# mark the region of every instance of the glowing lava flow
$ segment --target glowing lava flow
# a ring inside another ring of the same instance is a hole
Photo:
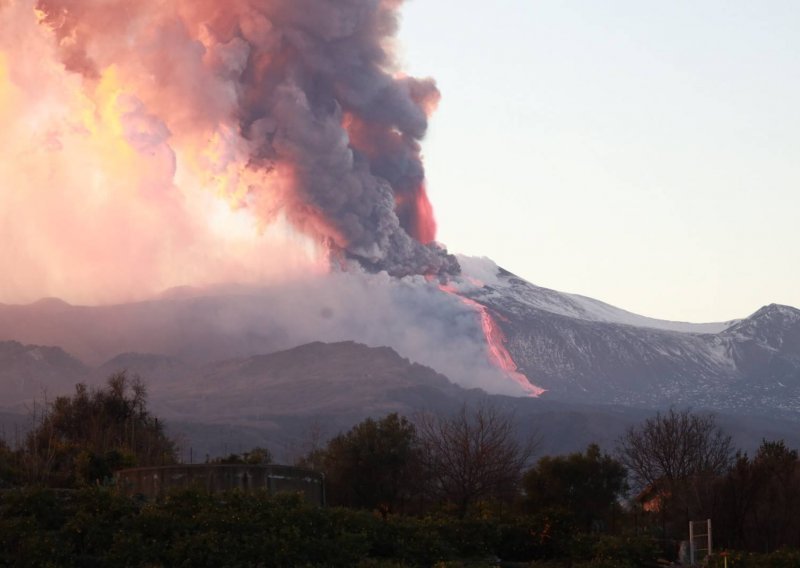
[[[507,376],[518,384],[530,397],[538,397],[546,391],[540,387],[533,385],[523,373],[519,372],[516,364],[505,346],[506,338],[504,333],[490,313],[487,307],[470,298],[461,295],[452,284],[443,284],[439,286],[442,291],[458,297],[461,302],[475,310],[480,316],[482,330],[486,339],[490,361],[495,366],[502,370]]]

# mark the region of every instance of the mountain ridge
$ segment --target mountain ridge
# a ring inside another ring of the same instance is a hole
[[[647,318],[646,325],[633,325],[628,313],[611,307],[603,313],[577,313],[574,309],[574,296],[537,287],[501,269],[495,281],[467,292],[468,296],[493,311],[508,340],[507,346],[520,370],[555,399],[578,402],[583,401],[640,406],[690,405],[767,414],[775,410],[784,413],[800,413],[800,309],[776,304],[764,306],[746,318],[713,324],[668,324]]]
[[[744,319],[704,324],[670,322],[640,316],[590,298],[536,286],[485,260],[462,262],[466,274],[454,284],[457,293],[486,307],[504,333],[507,348],[520,371],[536,385],[547,390],[543,398],[555,401],[660,408],[672,405],[691,406],[752,414],[794,417],[800,412],[800,310],[777,304],[766,305]],[[177,376],[202,377],[212,363],[219,366],[215,376],[220,383],[225,373],[241,375],[241,363],[229,362],[254,357],[248,364],[255,367],[271,354],[322,340],[321,344],[341,341],[337,334],[314,337],[317,327],[336,325],[347,314],[345,306],[331,308],[322,301],[320,310],[303,312],[298,317],[312,317],[302,334],[292,334],[292,320],[275,318],[278,303],[241,285],[205,288],[181,288],[147,301],[107,306],[73,306],[52,298],[26,306],[0,305],[0,336],[34,345],[57,345],[93,369],[94,380],[117,367],[137,367],[166,387]],[[411,281],[402,284],[402,306],[411,305],[420,297],[431,305],[448,302],[458,307],[457,321],[442,321],[438,312],[420,311],[421,326],[436,322],[446,333],[451,325],[464,335],[446,346],[485,341],[480,334],[481,316],[436,287]],[[388,314],[366,311],[378,324],[361,330],[362,319],[349,327],[361,331],[359,342],[378,348],[385,344],[399,351],[390,341],[373,339],[369,334],[383,326]],[[479,386],[492,392],[492,383],[475,383],[448,372],[444,373],[462,385]],[[408,350],[402,356],[419,362]],[[341,339],[357,339],[343,331]],[[427,350],[436,350],[438,345],[425,345]],[[442,371],[428,360],[424,364]],[[380,360],[380,350],[371,354]]]
[[[185,456],[221,455],[259,445],[270,447],[282,460],[291,461],[312,447],[315,440],[324,440],[368,417],[380,417],[394,411],[412,417],[421,412],[452,413],[465,404],[491,403],[514,415],[520,435],[538,434],[541,439],[540,453],[551,454],[582,450],[592,441],[611,451],[625,429],[651,415],[654,410],[613,405],[593,405],[487,394],[477,389],[464,389],[433,370],[406,359],[389,347],[375,348],[349,341],[333,343],[315,342],[275,353],[220,361],[195,369],[185,368],[167,381],[148,381],[151,411],[165,420],[171,434],[181,441]],[[719,414],[720,424],[735,437],[736,443],[749,452],[757,447],[762,437],[787,440],[790,445],[800,444],[796,421],[723,414]],[[103,366],[110,372],[126,371],[143,375],[153,364],[164,361],[164,356],[151,354],[128,354],[115,360],[126,367]],[[23,414],[0,411],[0,430],[22,436],[29,421]]]

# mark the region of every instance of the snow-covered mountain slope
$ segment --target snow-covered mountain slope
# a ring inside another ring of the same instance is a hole
[[[465,273],[474,282],[486,285],[479,297],[491,303],[499,303],[510,302],[559,315],[589,321],[613,323],[664,330],[695,333],[718,333],[728,328],[740,320],[734,320],[725,322],[695,323],[662,320],[639,315],[586,296],[561,292],[534,285],[497,266],[491,260],[460,256],[459,261],[464,268]]]
[[[780,412],[800,413],[800,311],[790,306],[768,305],[747,318],[719,324],[688,324],[662,321],[635,315],[591,299],[537,287],[501,269],[492,274],[485,265],[478,271],[467,262],[467,279],[459,291],[489,308],[505,333],[509,350],[520,370],[535,384],[548,390],[547,396],[560,400],[658,406],[676,404],[761,413]]]

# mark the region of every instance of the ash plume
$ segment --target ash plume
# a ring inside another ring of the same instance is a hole
[[[458,273],[458,263],[435,240],[435,222],[426,192],[420,144],[440,95],[433,81],[400,76],[391,50],[402,0],[179,0],[172,2],[149,0],[39,0],[35,7],[41,25],[52,33],[61,62],[69,72],[80,74],[86,84],[101,82],[113,69],[150,123],[138,125],[138,151],[151,151],[153,130],[170,135],[156,139],[180,154],[199,141],[184,142],[191,135],[221,139],[222,150],[205,169],[232,175],[223,188],[237,206],[253,210],[260,223],[269,224],[281,214],[304,233],[324,243],[337,259],[354,259],[372,271],[386,271],[393,276]]]
[[[266,288],[256,299],[278,314],[257,320],[259,326],[286,328],[285,337],[301,340],[353,338],[397,345],[404,354],[462,377],[461,382],[472,386],[516,376],[490,314],[442,283],[460,281],[460,263],[435,241],[436,223],[427,193],[420,145],[440,96],[434,81],[403,76],[392,53],[401,0],[0,0],[0,269],[0,302],[24,303],[55,296],[74,305],[143,303],[162,290],[183,286],[205,289],[225,283]],[[309,298],[328,298],[316,313],[298,308],[314,303]],[[320,322],[315,313],[344,315]],[[526,385],[513,384],[500,387],[516,393]],[[245,318],[232,323],[247,328],[251,322]]]

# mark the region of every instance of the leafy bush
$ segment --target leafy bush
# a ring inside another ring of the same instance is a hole
[[[499,524],[499,539],[496,549],[497,555],[504,560],[517,561],[525,561],[549,559],[570,556],[574,540],[572,523],[569,516],[557,511],[548,511],[536,515],[508,520]]]
[[[733,551],[727,553],[728,565],[729,568],[795,568],[800,565],[800,550],[794,549],[781,549],[769,554],[759,554]],[[710,560],[708,564],[709,568],[721,568],[725,565],[723,557],[719,555],[714,555]]]
[[[358,510],[312,507],[299,496],[235,492],[217,495],[191,490],[174,493],[159,502],[138,502],[105,488],[93,487],[79,490],[10,490],[0,492],[0,566],[78,566],[82,567],[129,566],[367,566],[490,566],[497,557],[514,562],[544,561],[561,559],[591,568],[649,566],[654,557],[652,542],[646,539],[574,535],[568,518],[554,513],[506,519],[382,516]]]
[[[588,565],[593,567],[624,568],[641,568],[649,566],[657,566],[658,547],[655,541],[647,537],[615,536],[604,535],[597,538],[592,549],[592,558]]]

